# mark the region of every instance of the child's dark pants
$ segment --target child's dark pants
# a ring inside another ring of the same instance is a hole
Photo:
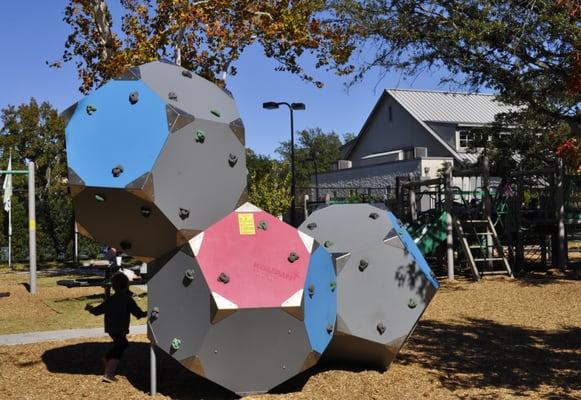
[[[113,359],[120,359],[128,345],[128,341],[125,335],[121,334],[122,335],[117,335],[109,334],[113,340],[113,347],[107,352],[106,356],[106,360]]]

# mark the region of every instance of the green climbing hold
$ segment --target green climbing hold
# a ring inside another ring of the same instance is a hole
[[[215,117],[220,118],[221,116],[221,115],[220,111],[216,110],[211,110],[211,112]]]
[[[204,143],[206,137],[204,132],[202,130],[198,130],[196,133],[196,142],[200,143]]]
[[[104,196],[100,194],[95,194],[94,197],[97,202],[105,202],[106,199],[105,196]]]
[[[177,351],[181,346],[181,340],[177,338],[174,338],[171,342],[171,349],[175,351]]]
[[[262,230],[267,230],[268,226],[267,222],[265,220],[261,220],[258,225],[257,227]]]
[[[408,307],[411,309],[413,309],[417,306],[417,302],[413,299],[411,299],[413,298],[409,299],[408,303]]]
[[[93,113],[97,111],[97,110],[96,106],[90,104],[86,106],[86,111],[88,115],[92,115]]]
[[[293,263],[299,259],[299,255],[296,253],[295,252],[291,252],[287,258],[290,263]]]
[[[329,247],[333,246],[334,243],[331,241],[328,240],[324,242],[324,246],[325,248],[329,248]]]
[[[333,293],[336,289],[337,285],[335,281],[334,281],[330,283],[330,288]]]

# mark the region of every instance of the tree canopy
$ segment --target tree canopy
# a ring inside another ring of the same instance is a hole
[[[550,0],[525,1],[515,0],[504,1],[484,0],[336,0],[334,5],[344,25],[352,33],[348,40],[362,53],[369,43],[375,44],[371,57],[367,57],[357,70],[356,78],[361,79],[371,68],[396,69],[413,75],[428,67],[444,67],[449,72],[444,81],[475,89],[485,87],[497,91],[500,100],[515,106],[525,106],[536,113],[567,123],[575,132],[580,132],[581,126],[581,41],[580,6],[578,1]]]
[[[340,157],[341,140],[337,134],[333,132],[326,133],[319,128],[312,128],[298,132],[297,139],[295,143],[295,169],[297,186],[303,188],[310,187],[311,183],[311,178],[316,172],[320,174],[329,170],[333,162],[337,161]],[[281,142],[276,151],[286,162],[290,164],[290,140]]]
[[[297,0],[293,1],[207,0],[120,0],[123,13],[120,26],[116,27],[106,0],[67,0],[64,21],[73,29],[66,41],[62,59],[50,64],[57,67],[63,62],[75,62],[82,84],[79,90],[87,92],[131,67],[160,58],[167,58],[210,80],[223,85],[225,74],[236,75],[235,62],[246,47],[254,43],[262,45],[265,56],[278,60],[280,70],[298,74],[304,79],[320,86],[321,82],[316,81],[299,65],[298,58],[306,51],[312,51],[317,57],[317,66],[330,64],[327,50],[333,48],[342,31],[333,28],[333,24],[324,24],[318,15],[329,7],[326,0]],[[339,48],[330,54],[340,63],[343,55]]]
[[[55,259],[59,256],[72,256],[74,221],[72,206],[67,191],[67,173],[64,131],[64,121],[58,116],[58,112],[47,102],[39,103],[33,98],[29,103],[13,106],[8,106],[0,111],[0,119],[3,126],[0,132],[0,164],[5,168],[11,153],[13,169],[27,169],[28,160],[34,160],[36,168],[36,188],[38,245],[40,259]],[[14,193],[12,202],[13,218],[13,251],[15,259],[24,259],[28,252],[27,177],[22,175],[13,176]],[[2,211],[1,216],[4,227],[3,233],[7,231],[7,222]],[[95,248],[87,240],[86,244],[94,254]]]

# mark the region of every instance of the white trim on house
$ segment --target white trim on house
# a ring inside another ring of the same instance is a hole
[[[403,154],[404,150],[405,149],[397,149],[399,150],[395,150],[379,153],[373,153],[363,157],[361,157],[362,160],[371,159],[380,157],[385,156],[397,154]]]

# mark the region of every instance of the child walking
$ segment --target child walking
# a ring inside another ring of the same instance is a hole
[[[129,332],[130,313],[139,319],[147,316],[147,313],[141,310],[132,297],[128,289],[129,285],[129,281],[126,275],[122,273],[117,273],[112,277],[111,282],[115,293],[98,306],[94,307],[88,304],[85,309],[94,315],[100,315],[105,314],[105,332],[109,334],[113,341],[113,346],[106,354],[104,358],[105,367],[104,374],[104,381],[109,382],[114,381],[117,368],[119,361],[128,345],[129,344],[126,336]]]

